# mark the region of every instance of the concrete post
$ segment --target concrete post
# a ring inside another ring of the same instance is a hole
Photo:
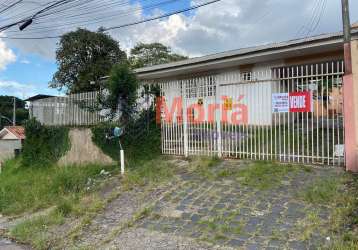
[[[353,40],[351,43],[351,54],[352,74],[347,74],[344,78],[344,102],[345,124],[345,140],[346,162],[346,167],[347,171],[358,173],[358,40]]]

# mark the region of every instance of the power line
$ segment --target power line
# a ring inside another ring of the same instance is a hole
[[[73,25],[90,25],[103,22],[107,20],[110,20],[114,18],[123,17],[132,15],[136,13],[140,13],[144,10],[149,10],[158,8],[162,6],[176,2],[181,0],[167,0],[162,2],[132,9],[131,10],[131,11],[120,12],[116,12],[112,14],[111,13],[111,12],[107,14],[103,13],[102,14],[103,17],[93,18],[92,17],[90,21],[85,19],[84,20],[80,19],[76,21],[61,23],[54,28],[51,26],[43,26],[32,28],[27,29],[27,32],[32,34],[37,33],[49,32],[59,28],[65,28],[70,27]],[[9,31],[8,34],[11,33],[18,33],[18,31]],[[87,13],[80,13],[82,14],[77,14],[80,15],[87,15]],[[68,17],[64,16],[61,18],[68,19]],[[41,24],[38,22],[36,22],[36,24]]]
[[[322,7],[321,8],[321,12],[320,10],[319,16],[315,24],[310,28],[312,29],[309,29],[307,34],[306,37],[307,37],[311,34],[316,30],[320,23],[326,8],[327,4],[327,0],[324,0],[323,3]]]
[[[222,0],[214,0],[201,4],[195,5],[191,7],[172,12],[155,17],[142,20],[117,26],[110,27],[108,28],[104,28],[103,31],[107,31],[124,28],[148,22],[160,19],[182,13],[197,9],[205,6],[213,4],[217,2],[220,2]],[[57,39],[63,37],[61,36],[53,36],[33,37],[11,37],[5,36],[7,37],[0,37],[2,39],[23,40],[34,40],[53,39]]]
[[[301,37],[299,36],[304,35],[307,30],[309,30],[310,25],[311,26],[315,19],[319,9],[319,7],[321,4],[323,0],[316,0],[314,4],[313,3],[312,8],[310,16],[311,16],[307,22],[303,24],[297,32],[296,35],[296,37]]]
[[[18,21],[14,23],[13,23],[0,27],[0,31],[4,31],[12,27],[23,23],[29,20],[29,19],[33,19],[37,17],[36,16],[51,9],[62,5],[68,3],[72,1],[77,1],[75,0],[60,0],[38,11],[31,16]]]
[[[184,9],[170,13],[162,15],[162,16],[151,18],[136,22],[128,24],[126,24],[118,26],[114,26],[109,28],[105,28],[104,31],[106,31],[123,28],[126,27],[135,25],[143,23],[148,22],[159,19],[171,16],[185,12],[186,12],[203,7],[220,1],[222,0],[214,0],[205,3],[194,6]]]
[[[6,7],[0,11],[0,15],[1,14],[5,12],[15,6],[22,2],[24,0],[18,0],[18,1]]]

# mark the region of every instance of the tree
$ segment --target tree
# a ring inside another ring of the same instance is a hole
[[[53,78],[50,87],[62,89],[65,88],[68,94],[89,91],[98,90],[100,87],[100,83],[99,79],[104,76],[108,75],[113,65],[121,62],[126,59],[126,53],[120,49],[119,43],[106,34],[101,32],[93,32],[83,29],[79,29],[76,31],[70,32],[62,36],[56,54],[57,63],[59,67]]]
[[[150,44],[138,43],[131,51],[130,63],[133,68],[138,68],[147,66],[151,66],[161,64],[187,59],[187,57],[177,54],[171,52],[171,48],[164,45],[160,43],[152,43]]]
[[[4,126],[9,126],[13,124],[8,120],[13,120],[13,97],[11,96],[0,96],[0,117],[2,116],[7,118],[8,119],[0,118],[0,131],[3,127]],[[20,99],[16,97],[16,123],[19,124],[23,124],[24,121],[28,119],[28,111],[25,107],[26,103]]]
[[[106,100],[107,105],[105,105],[111,109],[111,114],[115,114],[119,110],[121,114],[121,118],[122,122],[128,121],[134,111],[136,103],[137,98],[138,82],[135,74],[130,68],[129,63],[122,63],[114,65],[111,71],[108,81],[107,86],[109,94]]]

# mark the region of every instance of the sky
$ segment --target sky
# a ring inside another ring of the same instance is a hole
[[[221,1],[185,14],[180,14],[159,20],[108,32],[114,39],[118,40],[122,49],[128,52],[137,43],[160,42],[171,47],[174,52],[193,57],[211,54],[229,50],[269,43],[289,40],[302,37],[340,31],[342,26],[341,15],[341,0],[221,0]],[[96,30],[101,26],[110,27],[144,19],[205,2],[210,0],[86,0],[86,6],[71,6],[60,11],[51,16],[36,21],[24,32],[20,33],[16,27],[0,33],[0,37],[27,37],[57,36],[80,27]],[[63,94],[47,87],[57,69],[55,55],[58,39],[30,40],[15,40],[0,38],[0,95],[14,95],[21,98],[25,98],[38,94],[50,94],[54,95]],[[0,26],[13,21],[18,17],[25,16],[53,0],[23,0],[23,3],[4,13],[0,13]],[[358,1],[350,0],[351,16],[351,23],[358,22]],[[9,4],[16,0],[5,0]],[[0,2],[0,10],[5,7]],[[85,0],[75,0],[80,2]]]

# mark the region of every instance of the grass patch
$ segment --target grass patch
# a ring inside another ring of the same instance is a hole
[[[341,235],[338,240],[336,240],[330,249],[337,250],[356,250],[358,245],[358,176],[354,176],[346,174],[341,181],[341,186],[345,188],[337,190],[336,198],[334,202],[335,207],[330,220],[330,231],[336,234]]]
[[[242,235],[245,224],[243,221],[237,222],[236,223],[231,225],[231,224],[233,217],[231,216],[226,217],[222,215],[220,215],[208,219],[199,221],[199,224],[205,226],[207,231],[213,234],[218,235],[224,235],[231,234]]]
[[[329,249],[330,250],[357,250],[358,248],[358,241],[351,241],[349,242],[345,241],[341,241],[333,244]]]
[[[313,233],[318,230],[321,226],[323,222],[322,221],[319,217],[317,213],[314,211],[310,211],[307,215],[305,219],[298,224],[301,234],[300,236],[301,240],[305,241],[310,239]],[[322,235],[326,234],[324,233],[326,232],[321,232]]]
[[[141,186],[153,184],[157,184],[162,183],[170,179],[174,176],[174,165],[162,158],[158,158],[158,159],[145,162],[139,167],[134,169],[129,169],[125,176],[123,180],[123,185],[128,188],[131,188],[135,186]]]
[[[30,168],[22,167],[20,163],[21,159],[6,162],[3,171],[0,175],[0,213],[7,215],[13,215],[20,214],[24,212],[33,212],[39,209],[47,208],[59,204],[60,208],[65,214],[71,210],[70,204],[86,191],[87,182],[89,178],[93,179],[98,178],[100,172],[103,168],[107,171],[113,171],[116,166],[107,166],[91,165],[79,167],[77,166],[62,167],[52,166],[41,168]]]
[[[342,184],[339,178],[333,178],[333,177],[328,179],[320,180],[312,184],[299,193],[299,197],[300,197],[305,201],[309,203],[316,204],[328,204],[335,200],[339,194],[338,189],[341,184]]]
[[[188,159],[190,164],[189,166],[189,170],[193,172],[206,179],[212,180],[216,178],[216,174],[214,173],[213,168],[219,164],[222,160],[216,157],[191,157],[189,158]]]
[[[252,165],[251,165],[244,169],[239,170],[236,174],[238,178],[243,184],[248,186],[253,187],[260,189],[268,189],[273,188],[281,184],[282,179],[289,173],[298,170],[299,168],[294,166],[288,165],[284,165],[271,162],[256,162]]]
[[[63,200],[58,203],[57,207],[48,214],[25,220],[25,221],[16,225],[10,232],[11,237],[15,238],[19,241],[25,243],[30,244],[36,249],[51,249],[55,246],[55,249],[64,249],[67,247],[63,243],[63,237],[66,237],[67,241],[73,243],[78,237],[82,229],[86,226],[90,224],[93,217],[98,214],[98,212],[104,208],[104,201],[94,194],[86,195],[76,202],[72,202],[68,200]],[[78,218],[81,218],[80,222],[74,228],[68,227],[69,232],[64,228],[58,232],[56,226],[60,226],[63,225],[70,220],[74,220]]]
[[[54,225],[59,225],[64,223],[65,219],[63,214],[56,210],[52,212],[48,215],[42,216],[32,219],[25,221],[17,225],[10,231],[11,235],[19,241],[24,242],[31,242],[34,248],[39,249],[49,249],[49,244],[48,239],[51,237],[48,228]]]

